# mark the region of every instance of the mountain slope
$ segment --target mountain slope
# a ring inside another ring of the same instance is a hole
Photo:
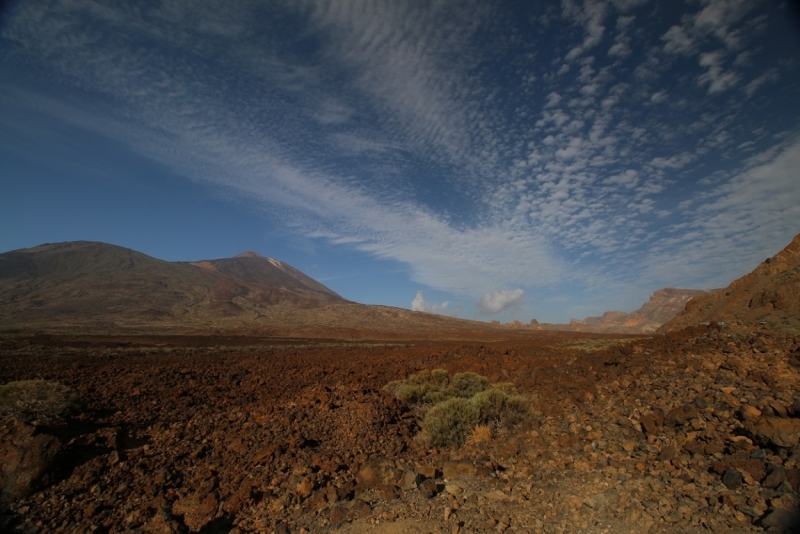
[[[232,258],[186,262],[166,262],[126,248],[95,242],[71,242],[45,245],[0,254],[0,330],[84,333],[138,333],[249,334],[300,337],[331,337],[430,338],[507,336],[507,331],[484,323],[383,306],[367,306],[348,301],[328,288],[287,264],[249,251]]]
[[[777,328],[800,331],[800,234],[798,234],[789,245],[776,255],[764,261],[750,273],[734,281],[725,289],[712,294],[696,298],[688,302],[684,311],[668,323],[661,327],[660,332],[666,332],[697,324],[708,322],[738,320],[746,322],[765,322]]]
[[[46,245],[0,254],[0,321],[6,327],[43,325],[144,326],[152,322],[185,326],[205,323],[211,325],[225,317],[238,316],[242,320],[253,319],[259,308],[285,303],[300,307],[315,307],[323,304],[346,301],[332,291],[287,265],[266,258],[250,256],[196,263],[166,262],[126,248],[96,242],[73,242]]]

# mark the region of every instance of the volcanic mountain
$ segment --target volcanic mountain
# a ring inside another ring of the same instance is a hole
[[[667,332],[702,323],[738,320],[751,323],[763,322],[775,328],[800,332],[800,234],[798,234],[789,245],[776,255],[764,261],[750,273],[736,280],[723,290],[690,300],[683,311],[671,321],[660,328],[658,332]]]
[[[350,302],[288,264],[248,251],[233,258],[186,262],[166,262],[123,247],[97,242],[68,242],[44,245],[0,254],[0,322],[5,330],[43,331],[201,333],[243,333],[263,335],[353,337],[379,332],[396,334],[477,330],[485,331],[491,328],[488,324],[382,306],[368,306]]]

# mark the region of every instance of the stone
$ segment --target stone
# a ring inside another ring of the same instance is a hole
[[[778,508],[769,512],[761,521],[761,525],[766,528],[779,527],[783,527],[785,528],[791,526],[797,519],[794,513],[788,510]]]
[[[456,485],[450,484],[449,484],[445,486],[445,491],[449,494],[454,495],[456,496],[462,494],[464,490],[460,487]]]
[[[36,427],[12,419],[3,423],[0,429],[0,505],[10,503],[24,496],[29,492],[31,485],[37,481],[47,470],[61,448],[61,444],[55,437],[45,434],[36,434]]]
[[[774,466],[770,473],[766,477],[763,483],[764,487],[769,488],[777,488],[780,484],[786,480],[785,471],[783,467],[779,465]]]
[[[438,491],[437,486],[434,480],[430,479],[424,479],[418,484],[418,488],[421,494],[426,498],[430,499],[437,495]]]
[[[172,514],[183,516],[183,521],[191,531],[196,532],[200,530],[215,518],[219,505],[218,499],[214,493],[205,494],[199,493],[194,493],[176,501],[172,506]]]
[[[443,466],[442,471],[444,479],[455,479],[464,476],[473,476],[477,474],[477,468],[472,462],[464,461],[446,461]]]
[[[729,468],[723,476],[722,481],[725,486],[729,489],[735,489],[739,487],[744,483],[744,479],[741,473],[738,469],[734,468]]]
[[[503,491],[499,490],[494,490],[484,495],[488,500],[495,501],[501,501],[506,499],[507,495]]]
[[[752,432],[756,439],[762,442],[769,443],[778,447],[791,448],[797,445],[800,440],[800,419],[794,419],[775,417],[765,417],[758,420],[752,428]]]
[[[396,485],[401,479],[403,472],[396,467],[394,460],[384,457],[378,457],[366,463],[358,472],[356,476],[356,480],[360,488],[365,489],[379,489],[391,485]]]
[[[657,435],[659,429],[658,425],[654,416],[649,414],[642,417],[640,421],[642,427],[647,435]]]

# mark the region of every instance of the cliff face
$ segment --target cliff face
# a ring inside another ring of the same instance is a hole
[[[568,324],[543,324],[539,327],[544,330],[563,330],[581,332],[608,333],[646,334],[654,332],[665,323],[673,319],[691,299],[713,293],[716,290],[698,290],[671,288],[664,288],[654,292],[648,301],[639,309],[629,314],[621,311],[609,311],[598,317],[588,317],[582,320],[574,319]]]
[[[775,328],[800,331],[800,234],[798,234],[789,245],[776,255],[764,261],[750,273],[734,281],[725,289],[712,294],[696,298],[687,303],[685,310],[658,330],[665,332],[703,323],[736,320],[747,322],[764,322]]]

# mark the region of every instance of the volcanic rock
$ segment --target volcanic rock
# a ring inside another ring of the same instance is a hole
[[[659,329],[660,332],[672,331],[690,325],[713,322],[726,322],[737,320],[751,323],[764,322],[775,328],[797,330],[800,326],[800,233],[782,251],[758,265],[752,272],[734,281],[726,288],[708,295],[695,297],[687,303],[684,311]]]

